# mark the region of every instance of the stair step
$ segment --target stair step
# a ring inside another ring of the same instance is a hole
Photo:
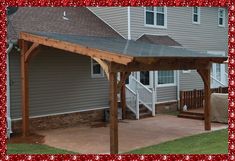
[[[139,119],[147,118],[148,117],[152,117],[152,112],[148,110],[145,106],[141,105],[140,104],[139,113]],[[135,120],[136,118],[135,114],[129,109],[127,107],[126,115],[126,119],[128,119]]]
[[[180,111],[180,114],[185,114],[192,115],[203,116],[205,114],[201,113],[195,112],[184,111]]]
[[[149,111],[144,105],[140,105],[139,110],[140,113],[144,113]]]
[[[189,114],[182,113],[178,115],[178,117],[191,119],[204,120],[204,116],[203,115],[199,116],[201,115],[197,115]]]
[[[150,111],[146,111],[148,112],[140,113],[139,117],[141,118],[139,119],[149,118],[147,117],[152,117],[152,113]]]

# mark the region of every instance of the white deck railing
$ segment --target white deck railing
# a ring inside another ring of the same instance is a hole
[[[136,119],[139,119],[139,94],[134,92],[135,91],[132,91],[126,84],[126,106],[136,115]]]
[[[139,102],[142,104],[152,112],[152,116],[155,116],[155,90],[152,91],[140,82],[134,77],[131,75],[130,74],[129,81],[129,85],[125,85],[128,87],[135,93],[139,96]]]
[[[225,73],[225,78],[226,86],[228,86],[228,73],[225,72],[224,75]]]
[[[211,75],[211,84],[212,88],[221,87],[219,86],[225,87],[228,85],[220,81]],[[224,78],[227,78],[227,79],[225,79],[227,82],[228,79],[227,76]]]

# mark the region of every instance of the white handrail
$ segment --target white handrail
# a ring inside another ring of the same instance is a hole
[[[130,78],[133,79],[144,88],[150,92],[153,92],[151,90],[141,83],[141,82],[131,75],[130,74]]]
[[[139,120],[139,95],[137,91],[136,96],[136,119]]]
[[[136,95],[136,91],[135,93],[127,84],[126,87],[130,92],[131,90],[131,94],[132,92],[135,96]]]
[[[218,83],[224,86],[226,86],[226,85],[211,75],[211,78],[217,82]]]

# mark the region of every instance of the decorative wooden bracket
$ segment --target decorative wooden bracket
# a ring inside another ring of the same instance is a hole
[[[125,86],[125,82],[127,78],[128,78],[131,73],[132,72],[122,72],[120,77],[121,77],[119,82],[118,82],[117,86],[118,90],[117,88],[119,94],[120,91],[122,86]]]
[[[33,45],[26,51],[25,56],[25,62],[28,62],[31,57],[32,57],[34,52],[39,46],[39,44],[37,43],[33,43]]]
[[[102,60],[98,58],[93,57],[94,60],[99,63],[102,68],[104,71],[108,80],[109,80],[109,67],[107,63],[106,63]]]

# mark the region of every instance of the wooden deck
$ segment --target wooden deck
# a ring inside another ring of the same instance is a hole
[[[199,108],[197,109],[190,109],[187,111],[181,111],[179,115],[178,113],[178,117],[184,118],[195,119],[200,120],[204,120],[204,110],[203,108]]]

